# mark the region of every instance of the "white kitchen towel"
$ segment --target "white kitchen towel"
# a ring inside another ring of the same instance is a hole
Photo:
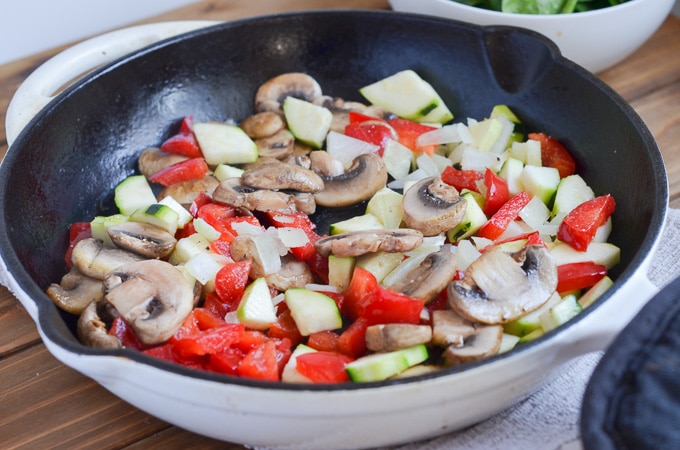
[[[555,378],[526,399],[482,422],[466,429],[436,438],[411,444],[389,447],[389,450],[582,450],[579,426],[582,397],[589,379],[602,354],[598,352],[585,355],[564,365],[564,370]],[[648,276],[653,283],[660,288],[680,275],[680,260],[677,256],[680,252],[680,209],[670,209],[658,248],[652,259]]]

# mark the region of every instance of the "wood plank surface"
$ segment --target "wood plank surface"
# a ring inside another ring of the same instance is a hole
[[[0,288],[0,448],[56,448],[73,449],[86,448],[109,449],[119,448],[138,449],[156,448],[173,449],[193,448],[235,450],[244,448],[239,445],[220,442],[188,432],[159,420],[130,406],[87,378],[57,361],[42,344],[33,322],[21,305],[6,288]],[[667,166],[671,195],[671,207],[680,207],[680,19],[669,17],[658,32],[629,59],[598,75],[630,102],[648,126],[657,140]],[[267,1],[245,0],[213,1],[200,2],[146,21],[195,19],[228,20],[262,14],[321,8],[388,8],[387,0],[285,0]],[[7,150],[4,125],[6,109],[15,90],[31,72],[61,47],[0,66],[0,158]]]

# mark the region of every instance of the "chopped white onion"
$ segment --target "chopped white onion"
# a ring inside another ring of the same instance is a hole
[[[427,177],[438,176],[440,172],[439,168],[430,155],[423,153],[416,158],[417,167],[423,170]]]
[[[346,135],[335,131],[330,131],[326,138],[326,151],[334,158],[341,161],[346,169],[350,167],[352,162],[357,156],[368,153],[376,153],[380,148],[375,145]]]
[[[306,233],[302,230],[297,228],[287,227],[281,227],[277,229],[278,231],[278,235],[283,244],[288,248],[304,247],[309,241],[310,243],[309,238]]]
[[[417,146],[439,145],[455,143],[472,142],[472,138],[467,127],[461,123],[457,123],[444,126],[440,128],[422,134],[417,138],[416,143]]]
[[[244,221],[238,222],[232,222],[232,229],[240,236],[255,236],[265,233],[260,226]]]
[[[309,290],[323,293],[324,292],[339,293],[339,289],[335,286],[324,284],[320,284],[310,283],[306,285],[305,284],[305,288]]]
[[[459,242],[457,246],[458,248],[456,255],[456,260],[458,269],[463,271],[467,269],[472,262],[478,258],[481,254],[469,239],[464,239]]]

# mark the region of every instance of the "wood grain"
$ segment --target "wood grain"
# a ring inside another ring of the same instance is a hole
[[[7,289],[0,287],[0,435],[2,448],[86,448],[109,449],[120,448],[139,449],[153,448],[176,449],[193,448],[234,450],[245,448],[239,445],[219,442],[186,431],[149,416],[117,398],[94,382],[57,361],[42,344],[33,322],[21,305]],[[658,32],[627,60],[598,75],[628,101],[640,115],[656,138],[666,163],[669,178],[671,207],[680,207],[680,57],[680,19],[669,17]],[[254,15],[323,8],[388,8],[387,0],[287,0],[265,1],[241,0],[200,2],[143,22],[192,19],[231,20]],[[0,158],[7,150],[4,127],[6,110],[12,95],[23,80],[44,61],[65,46],[0,66]]]

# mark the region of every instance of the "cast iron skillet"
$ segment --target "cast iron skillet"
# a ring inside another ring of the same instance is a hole
[[[515,110],[529,130],[542,130],[556,137],[574,152],[578,170],[597,193],[611,193],[618,201],[611,241],[621,248],[621,263],[610,273],[617,283],[591,310],[596,310],[632,278],[640,266],[644,267],[659,237],[667,206],[667,185],[662,158],[650,132],[629,105],[593,75],[559,56],[555,46],[535,33],[507,27],[479,27],[448,20],[383,11],[336,11],[299,13],[232,22],[200,30],[150,46],[90,74],[66,90],[38,114],[13,143],[0,169],[1,228],[0,241],[3,259],[18,289],[36,305],[39,329],[58,350],[81,356],[117,355],[180,375],[238,386],[263,387],[262,383],[196,372],[155,361],[126,350],[102,351],[82,346],[73,335],[74,318],[60,312],[43,292],[49,283],[59,280],[66,270],[63,260],[70,223],[113,212],[112,192],[115,185],[136,170],[136,157],[143,148],[158,144],[173,133],[184,115],[194,115],[195,121],[241,119],[250,114],[256,86],[271,77],[287,71],[304,71],[318,79],[326,94],[361,101],[357,88],[404,69],[413,69],[432,84],[450,106],[457,119],[486,117],[494,104],[505,103]],[[510,354],[468,366],[448,369],[427,381],[507,359],[546,345],[592,313],[590,309],[566,326]],[[411,383],[400,380],[365,385],[306,387],[264,385],[267,390],[335,392],[368,389]],[[459,425],[444,424],[438,431],[427,431],[417,436],[443,432]],[[483,418],[484,413],[468,418],[466,423]],[[192,429],[215,436],[210,430]]]

